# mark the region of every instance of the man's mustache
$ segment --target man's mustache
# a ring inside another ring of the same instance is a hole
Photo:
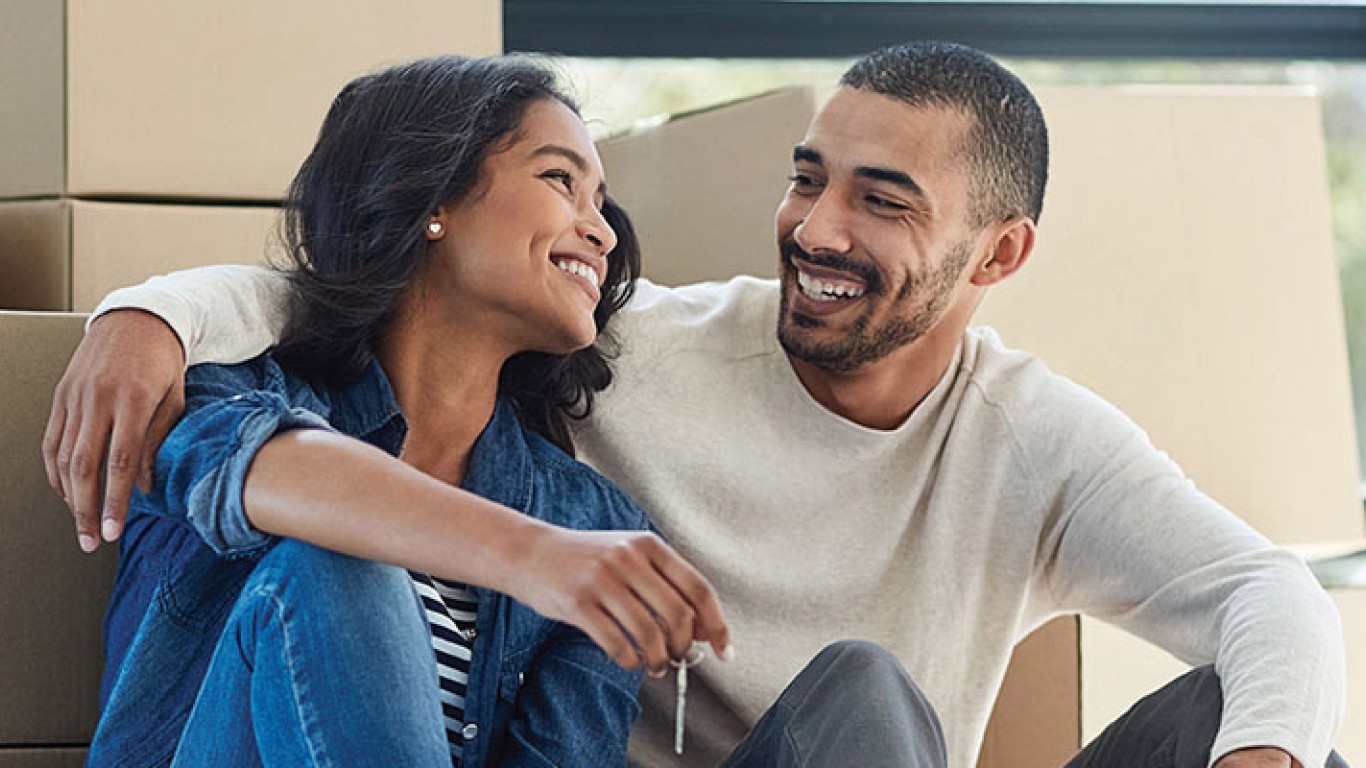
[[[786,263],[793,265],[798,261],[815,266],[841,271],[853,275],[866,285],[868,293],[876,293],[881,291],[882,281],[880,273],[875,266],[842,255],[828,254],[815,255],[807,252],[790,236],[783,239],[780,244],[780,254]]]

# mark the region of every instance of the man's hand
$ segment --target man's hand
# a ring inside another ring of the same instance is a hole
[[[642,532],[608,531],[574,531],[555,528],[527,543],[524,568],[518,569],[506,591],[546,617],[578,626],[624,668],[644,667],[658,677],[668,670],[668,660],[684,658],[693,640],[709,642],[718,658],[729,661],[733,654],[729,632],[715,592],[705,578],[657,536]]]
[[[1214,768],[1303,768],[1298,762],[1293,760],[1289,754],[1279,749],[1270,747],[1261,747],[1239,750],[1227,754],[1216,763]]]
[[[49,483],[66,503],[75,520],[79,544],[86,553],[96,550],[101,533],[110,542],[121,536],[134,481],[145,491],[150,491],[156,451],[184,410],[184,353],[177,335],[160,318],[139,310],[119,310],[100,317],[88,328],[56,390],[41,449]],[[100,470],[108,448],[103,506],[100,501]]]

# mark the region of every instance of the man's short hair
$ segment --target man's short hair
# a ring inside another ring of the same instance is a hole
[[[1029,89],[1014,75],[981,51],[955,43],[923,41],[882,48],[860,58],[843,74],[841,85],[885,95],[913,107],[937,107],[960,111],[973,120],[963,149],[971,167],[970,200],[975,227],[1025,214],[1037,222],[1040,217],[1048,169],[1047,129],[1041,110]]]

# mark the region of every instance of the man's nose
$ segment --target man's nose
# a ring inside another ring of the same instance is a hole
[[[797,244],[807,253],[826,252],[845,253],[849,251],[852,243],[849,234],[849,211],[827,192],[819,197],[798,224],[793,233]]]

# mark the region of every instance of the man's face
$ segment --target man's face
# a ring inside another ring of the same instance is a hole
[[[776,216],[782,290],[778,338],[789,355],[829,371],[846,372],[860,369],[921,338],[960,297],[967,265],[975,262],[974,230],[969,226],[969,170],[961,149],[970,124],[968,116],[941,108],[914,108],[880,94],[841,87],[815,118],[802,142],[794,150],[793,179]]]

